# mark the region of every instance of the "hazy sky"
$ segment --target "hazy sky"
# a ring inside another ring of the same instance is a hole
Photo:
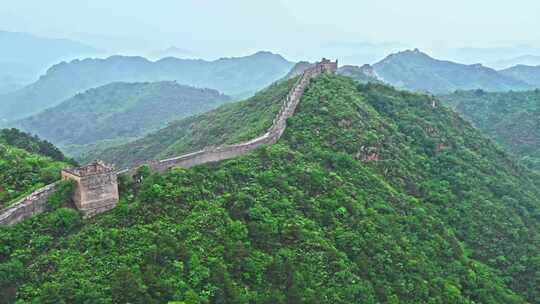
[[[540,47],[540,0],[336,0],[332,1],[312,0],[57,0],[1,0],[0,11],[0,29],[11,31],[24,31],[47,36],[73,38],[108,49],[138,52],[146,52],[174,45],[207,57],[211,56],[240,55],[263,49],[275,51],[294,56],[308,54],[309,50],[332,43],[385,42],[397,42],[423,48],[450,47],[479,47],[524,44]]]

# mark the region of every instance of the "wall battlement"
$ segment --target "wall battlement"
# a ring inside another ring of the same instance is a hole
[[[87,218],[114,208],[118,202],[117,175],[122,174],[135,175],[140,167],[146,165],[156,172],[164,172],[174,167],[188,168],[198,165],[234,158],[247,153],[263,145],[276,143],[285,131],[287,119],[293,115],[300,100],[311,80],[324,73],[336,73],[338,65],[337,60],[333,62],[323,57],[322,61],[307,69],[303,73],[284,99],[282,105],[271,126],[266,133],[258,137],[242,143],[209,148],[167,159],[150,161],[136,167],[116,172],[114,171],[114,167],[98,161],[82,167],[61,170],[62,179],[70,179],[75,181],[76,185],[73,200],[76,206]],[[27,218],[45,211],[48,197],[56,190],[56,184],[51,184],[37,191],[8,208],[0,211],[0,225],[10,225],[15,224]]]
[[[88,165],[82,167],[65,169],[63,171],[72,175],[74,175],[80,177],[84,177],[92,175],[97,175],[112,172],[114,172],[114,166],[109,165],[104,163],[104,162],[98,160]]]

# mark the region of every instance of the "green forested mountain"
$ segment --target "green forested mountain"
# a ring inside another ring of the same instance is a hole
[[[142,185],[122,178],[120,204],[115,210],[83,222],[73,210],[60,209],[37,217],[11,228],[0,228],[0,292],[2,301],[37,302],[162,303],[173,300],[190,303],[539,303],[540,267],[540,189],[537,176],[517,165],[500,149],[452,111],[433,102],[433,97],[398,91],[382,85],[362,85],[344,77],[327,75],[318,79],[309,87],[279,143],[232,160],[200,166],[188,170],[178,169],[163,175],[150,175],[141,169]],[[219,134],[231,132],[226,126],[231,122],[248,134],[253,126],[253,116],[263,120],[272,113],[251,113],[269,109],[256,104],[273,103],[262,99],[253,99],[237,110],[231,105],[216,110],[211,143],[218,142]],[[284,83],[265,91],[270,96],[279,96]],[[205,115],[197,118],[209,122]]]
[[[14,128],[9,129],[0,129],[0,142],[18,148],[25,150],[28,152],[38,154],[49,157],[55,160],[59,161],[68,162],[72,162],[72,160],[66,158],[62,152],[55,146],[51,143],[45,140],[40,139],[38,136],[26,133]]]
[[[417,91],[428,92],[436,94],[448,93],[457,90],[483,89],[489,91],[525,90],[533,87],[528,83],[521,80],[503,74],[479,64],[471,65],[460,64],[448,61],[443,61],[435,59],[416,49],[412,51],[406,51],[393,54],[384,59],[373,66],[377,74],[385,81],[397,87]]]
[[[500,71],[501,74],[517,79],[526,83],[536,88],[540,88],[540,65],[538,66],[517,65],[513,67],[506,69]]]
[[[75,60],[68,63],[64,62],[51,67],[38,81],[16,91],[0,95],[0,122],[29,116],[56,105],[78,93],[114,82],[141,82],[176,81],[180,84],[204,88],[211,88],[232,96],[247,96],[269,85],[273,82],[285,76],[289,71],[293,64],[279,55],[266,52],[259,52],[250,56],[234,58],[224,58],[212,61],[170,58],[166,58],[153,62],[141,57],[114,56],[104,59],[95,59]]]
[[[448,95],[440,96],[442,100],[461,114],[478,128],[520,158],[525,165],[533,169],[540,170],[540,90],[521,92],[491,93],[479,90],[473,91],[458,91]]]
[[[121,168],[133,165],[143,161],[165,158],[202,149],[206,146],[235,143],[253,138],[264,133],[271,125],[272,121],[280,107],[280,103],[292,87],[297,78],[291,79],[277,83],[259,93],[247,100],[236,103],[224,105],[215,110],[192,117],[172,122],[166,127],[135,141],[106,149],[102,152],[98,150],[88,154],[83,161],[90,161],[94,159],[101,159],[115,164]]]
[[[114,83],[86,91],[63,102],[57,106],[25,119],[13,122],[14,126],[37,135],[53,142],[71,155],[79,156],[89,150],[116,143],[120,143],[135,139],[165,126],[171,121],[210,110],[230,100],[230,98],[214,90],[208,89],[201,89],[180,85],[174,82],[158,82],[154,83]]]
[[[29,194],[34,190],[40,187],[53,182],[60,178],[59,172],[63,167],[67,166],[66,159],[56,147],[49,143],[21,132],[15,129],[4,129],[0,131],[0,209],[6,207],[15,200]]]

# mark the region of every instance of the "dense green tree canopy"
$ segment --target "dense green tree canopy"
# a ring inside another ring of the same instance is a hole
[[[443,101],[458,112],[479,129],[518,157],[522,163],[532,169],[540,170],[540,90],[521,92],[491,93],[480,90],[473,91],[459,91],[440,97]]]
[[[0,130],[0,209],[8,206],[16,200],[29,194],[34,190],[60,179],[60,170],[68,165],[67,163],[58,161],[41,154],[28,152],[28,150],[37,152],[42,151],[47,154],[59,157],[63,157],[55,147],[48,143],[47,144],[16,130]],[[6,143],[13,142],[17,147]],[[14,136],[17,134],[22,136]]]
[[[81,221],[73,211],[60,208],[13,227],[0,229],[0,300],[21,302],[160,303],[171,301],[195,303],[539,303],[540,267],[540,196],[538,178],[512,161],[505,153],[452,111],[434,103],[432,97],[398,91],[381,85],[359,85],[348,78],[330,75],[319,78],[309,87],[280,142],[232,160],[154,175],[144,170],[140,172],[142,184],[126,178],[121,178],[121,202],[117,208],[88,221]],[[221,115],[240,120],[252,117],[248,110],[236,112],[225,106]]]
[[[8,129],[0,129],[0,143],[7,144],[11,146],[19,148],[31,153],[35,153],[50,157],[51,158],[58,161],[71,161],[70,159],[66,158],[62,152],[55,146],[51,143],[45,140],[41,140],[38,136],[26,133],[14,128]]]
[[[222,94],[215,90],[198,88],[181,85],[175,82],[147,82],[145,83],[113,83],[78,94],[56,106],[30,117],[12,123],[12,125],[50,140],[71,155],[79,157],[89,150],[94,149],[101,149],[107,146],[133,140],[165,126],[172,121],[208,111],[230,101],[229,97]]]

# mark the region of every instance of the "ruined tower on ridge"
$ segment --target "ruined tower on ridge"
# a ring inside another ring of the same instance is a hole
[[[96,161],[88,165],[81,167],[61,170],[62,179],[69,179],[74,181],[76,185],[73,197],[73,200],[76,206],[83,214],[87,218],[114,208],[118,202],[118,195],[117,176],[113,166],[108,165],[100,161]]]

